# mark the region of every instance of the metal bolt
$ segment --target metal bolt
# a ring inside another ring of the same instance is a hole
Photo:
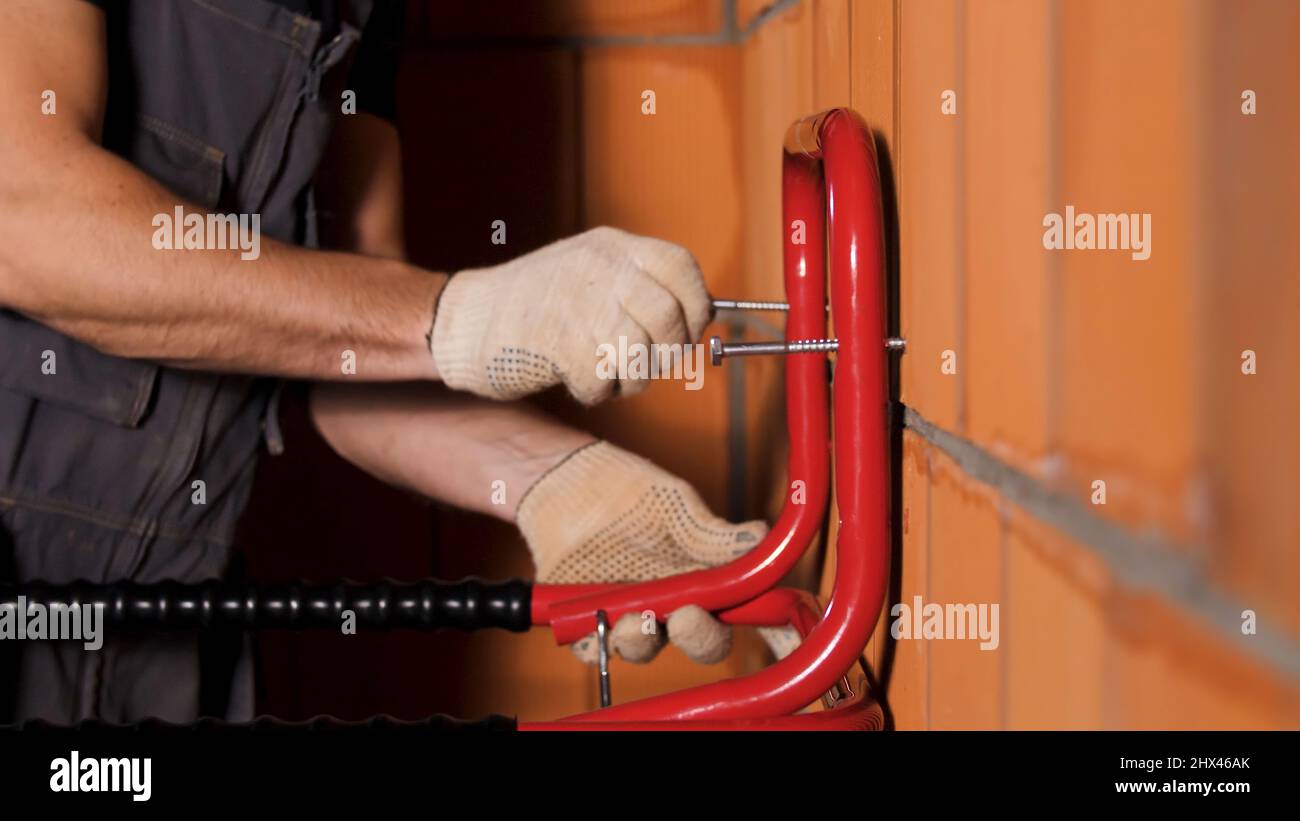
[[[608,707],[612,704],[610,678],[609,674],[608,621],[606,610],[596,610],[600,700],[602,708]]]
[[[790,310],[789,303],[780,301],[748,300],[710,299],[714,311],[773,311],[786,312]],[[826,310],[830,313],[830,305],[826,304]]]
[[[756,311],[789,311],[789,306],[788,302],[769,301],[712,299],[712,305],[715,310]]]
[[[715,365],[719,365],[724,357],[735,356],[776,354],[815,353],[837,350],[838,341],[833,339],[816,339],[783,341],[779,342],[727,343],[715,336],[710,339],[711,362]]]
[[[838,350],[838,339],[814,339],[745,343],[727,343],[717,336],[710,338],[710,352],[712,365],[720,365],[723,358],[732,356],[765,355],[774,354],[783,355],[805,353],[820,353]],[[904,351],[906,347],[906,340],[902,338],[889,338],[884,341],[885,348],[890,351]]]

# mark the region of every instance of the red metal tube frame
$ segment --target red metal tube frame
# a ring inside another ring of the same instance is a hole
[[[719,612],[770,590],[792,569],[822,525],[829,497],[828,419],[825,354],[805,354],[788,359],[785,374],[787,427],[790,443],[787,477],[791,485],[776,523],[758,546],[742,557],[721,566],[638,584],[538,586],[533,590],[533,624],[550,624],[557,643],[571,643],[596,630],[595,612],[603,609],[612,624],[624,613],[650,611],[666,615],[689,603]],[[826,329],[825,248],[820,241],[801,244],[785,243],[785,286],[789,309],[785,334],[787,339],[824,338]],[[804,220],[807,237],[823,237],[826,208],[817,167],[811,161],[786,170],[801,177],[799,184],[786,183],[785,221]]]
[[[785,280],[790,309],[786,339],[821,337],[824,325],[824,253],[820,239],[828,231],[832,314],[838,343],[834,384],[835,485],[840,514],[835,585],[825,616],[810,627],[800,647],[773,665],[750,675],[631,702],[545,724],[521,724],[521,729],[764,729],[879,726],[879,709],[857,690],[855,702],[819,713],[791,715],[833,688],[858,661],[884,604],[889,570],[889,475],[887,436],[888,381],[885,347],[884,246],[879,174],[872,133],[852,111],[838,108],[793,124],[783,149],[784,225],[803,220],[807,245],[785,241]],[[595,610],[604,609],[612,622],[625,612],[648,610],[667,613],[688,602],[698,604],[737,624],[770,623],[767,619],[786,617],[802,629],[811,626],[805,602],[770,588],[790,569],[820,525],[826,501],[826,436],[824,356],[802,353],[787,360],[787,408],[791,439],[790,478],[804,481],[808,505],[794,505],[790,497],[769,537],[749,555],[722,567],[636,585],[536,587],[534,591],[533,623],[552,625],[559,643],[571,642],[595,629]]]
[[[866,677],[856,675],[851,681],[846,675],[838,684],[837,698],[822,711],[789,716],[775,716],[718,720],[675,721],[637,720],[581,722],[570,720],[519,723],[517,728],[523,731],[575,731],[598,730],[649,731],[674,730],[828,730],[855,731],[884,729],[884,715],[879,705],[869,698]],[[819,622],[820,616],[816,599],[808,592],[778,587],[736,608],[717,614],[723,622],[738,625],[781,626],[792,625],[805,638]]]

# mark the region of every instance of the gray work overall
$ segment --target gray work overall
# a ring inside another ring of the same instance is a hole
[[[21,581],[201,580],[221,576],[228,559],[235,525],[247,499],[265,428],[274,429],[271,380],[188,371],[110,356],[16,314],[0,310],[0,538],[12,549],[11,570]],[[340,103],[342,62],[357,39],[370,3],[350,3],[354,16],[330,42],[321,42],[321,25],[264,0],[134,0],[109,5],[109,87],[103,144],[167,187],[188,210],[260,215],[263,235],[304,246],[316,243],[311,183]],[[90,717],[123,722],[151,715],[174,721],[191,721],[199,711],[197,637],[109,635],[101,651],[85,651],[80,642],[19,642],[17,719],[41,718],[64,723]],[[205,503],[197,505],[194,481],[203,481]],[[141,236],[151,236],[150,215],[142,215]],[[246,262],[249,277],[257,274],[256,262]]]

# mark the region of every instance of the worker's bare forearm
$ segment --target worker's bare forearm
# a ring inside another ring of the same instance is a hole
[[[319,384],[312,387],[311,414],[319,431],[340,455],[382,480],[446,503],[513,522],[520,499],[534,482],[574,450],[594,440],[590,434],[567,427],[526,404],[495,402],[451,391],[437,384],[364,385]]]
[[[445,278],[399,261],[307,250],[262,238],[257,259],[241,259],[242,250],[160,250],[154,247],[155,216],[172,214],[178,204],[188,213],[197,212],[137,169],[85,139],[69,134],[62,145],[18,146],[23,162],[0,161],[0,303],[111,353],[204,369],[330,379],[345,374],[371,380],[431,378],[436,375],[426,342],[435,300]]]

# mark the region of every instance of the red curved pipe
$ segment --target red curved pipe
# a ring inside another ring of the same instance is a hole
[[[783,627],[791,624],[805,638],[818,623],[821,615],[818,602],[810,592],[789,588],[776,588],[745,603],[716,614],[717,618],[724,623],[734,625]]]
[[[785,375],[787,428],[791,442],[787,474],[791,483],[779,519],[760,544],[744,556],[718,567],[636,584],[541,586],[533,588],[533,624],[550,624],[558,643],[573,643],[596,629],[595,611],[603,609],[612,625],[623,613],[650,610],[664,617],[685,604],[695,604],[715,612],[746,601],[774,587],[791,570],[822,525],[828,501],[829,479],[828,417],[825,354],[801,354],[787,358]],[[823,338],[826,332],[825,253],[823,242],[826,210],[818,162],[804,159],[786,163],[786,176],[797,175],[799,184],[786,183],[785,212],[787,230],[794,219],[805,222],[803,244],[784,243],[785,290],[790,307],[785,330],[786,339]]]
[[[518,722],[517,729],[521,731],[714,731],[726,730],[783,731],[871,731],[884,729],[884,716],[880,705],[869,699],[864,683],[856,688],[853,695],[831,709],[797,715],[723,720],[679,721],[580,721]]]
[[[887,441],[887,371],[885,350],[884,247],[879,179],[874,142],[864,123],[851,111],[839,109],[794,124],[787,137],[784,178],[787,221],[805,205],[821,201],[815,161],[820,159],[825,173],[832,288],[832,311],[838,343],[834,385],[835,484],[840,515],[834,591],[825,616],[787,658],[750,675],[615,706],[565,719],[575,723],[686,721],[722,722],[784,716],[800,709],[830,689],[860,657],[885,601],[889,560],[889,471]],[[787,281],[790,285],[790,242],[787,236]],[[804,268],[804,285],[819,270]],[[808,237],[816,245],[815,237],[810,220]],[[790,364],[806,357],[793,356]]]
[[[521,722],[517,727],[523,731],[574,730],[660,731],[665,730],[804,730],[849,731],[880,730],[884,728],[884,716],[881,707],[868,697],[866,680],[858,680],[851,688],[848,681],[841,682],[851,692],[829,709],[789,716],[693,721],[605,721],[577,722],[573,721]],[[789,588],[776,588],[734,608],[716,614],[721,621],[730,624],[781,626],[792,625],[805,638],[821,619],[818,604],[813,594]]]

